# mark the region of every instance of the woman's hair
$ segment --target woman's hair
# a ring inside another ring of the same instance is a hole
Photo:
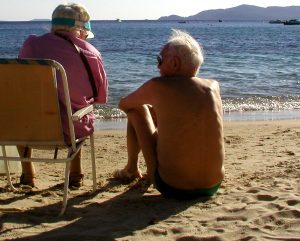
[[[181,59],[182,63],[184,69],[190,71],[195,75],[197,74],[204,60],[204,58],[202,48],[200,45],[192,36],[185,32],[180,30],[174,29],[172,29],[172,33],[167,43],[168,49],[170,54],[176,55]]]
[[[90,15],[87,10],[83,5],[74,3],[67,3],[65,4],[61,4],[56,7],[52,14],[52,29],[51,27],[52,32],[57,32],[55,31],[61,30],[71,32],[75,30],[85,29],[85,27],[81,24],[77,24],[77,22],[88,23],[90,20]],[[71,26],[72,24],[65,23],[61,21],[55,21],[58,19],[65,19],[74,20],[76,21],[75,26]]]

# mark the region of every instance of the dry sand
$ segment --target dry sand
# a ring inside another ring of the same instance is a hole
[[[300,240],[300,121],[290,121],[258,122],[225,122],[226,176],[218,193],[210,200],[178,201],[163,198],[151,185],[148,189],[144,182],[135,182],[129,185],[121,184],[111,178],[111,173],[117,168],[123,167],[126,162],[126,151],[125,130],[96,132],[96,153],[98,190],[93,194],[87,194],[91,187],[91,174],[89,154],[87,146],[84,147],[83,156],[85,179],[85,186],[79,190],[71,190],[66,212],[63,217],[57,217],[61,204],[62,190],[58,183],[62,183],[64,166],[60,164],[35,164],[38,174],[36,182],[39,188],[32,191],[26,191],[25,187],[20,187],[17,193],[8,192],[5,186],[5,177],[0,177],[0,240],[108,240],[254,240]],[[13,175],[14,183],[18,183],[18,175]],[[143,163],[140,168],[145,169]]]

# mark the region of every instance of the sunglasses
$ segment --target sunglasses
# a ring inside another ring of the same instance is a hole
[[[157,55],[157,61],[159,67],[161,64],[162,64],[163,60],[161,55]]]

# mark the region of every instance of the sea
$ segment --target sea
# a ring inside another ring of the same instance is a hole
[[[220,85],[223,104],[225,121],[249,121],[291,119],[300,119],[300,25],[288,26],[281,24],[272,24],[265,22],[187,21],[188,22],[148,20],[131,21],[92,21],[92,28],[95,35],[94,39],[89,40],[102,54],[109,84],[109,97],[107,105],[96,105],[96,112],[97,120],[96,129],[121,129],[126,127],[126,115],[117,108],[118,101],[151,78],[159,75],[157,67],[156,57],[168,39],[172,29],[179,29],[190,33],[203,47],[205,59],[198,76],[217,80]],[[50,21],[7,22],[3,21],[0,24],[0,58],[16,58],[20,48],[29,34],[41,35],[50,31]]]

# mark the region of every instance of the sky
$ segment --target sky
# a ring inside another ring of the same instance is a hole
[[[162,16],[168,16],[173,14],[185,17],[193,15],[205,10],[231,8],[243,4],[253,5],[261,7],[276,6],[300,6],[300,0],[77,0],[71,0],[70,2],[80,3],[86,6],[90,13],[92,20],[114,20],[118,18],[124,20],[142,20],[146,19],[153,20],[157,19]],[[15,21],[23,21],[35,19],[51,19],[52,10],[58,5],[69,1],[53,0],[0,0],[0,20]]]

